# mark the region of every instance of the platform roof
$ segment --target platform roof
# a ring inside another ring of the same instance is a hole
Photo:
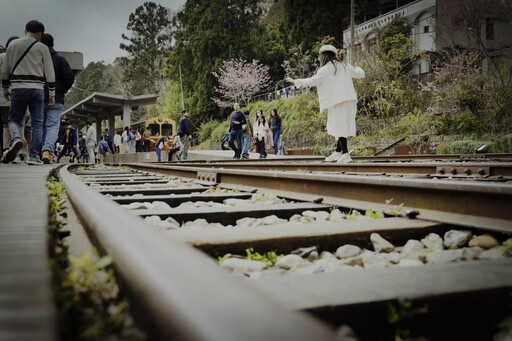
[[[62,113],[62,117],[76,122],[83,122],[87,120],[97,121],[104,120],[120,115],[126,116],[126,114],[142,105],[148,105],[157,103],[157,100],[160,95],[156,94],[136,96],[126,96],[109,94],[107,93],[96,92],[73,106]],[[123,121],[127,118],[123,117]]]

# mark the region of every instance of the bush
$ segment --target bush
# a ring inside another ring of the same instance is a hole
[[[212,120],[202,123],[197,133],[198,138],[201,143],[210,139],[212,134],[212,133],[215,129],[220,123],[219,121],[215,120]]]

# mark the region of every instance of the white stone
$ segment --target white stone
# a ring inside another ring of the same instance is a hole
[[[290,216],[289,222],[300,222],[300,221],[302,217],[301,215],[297,214],[293,215],[291,218]]]
[[[237,220],[236,223],[237,226],[243,227],[247,227],[251,226],[256,222],[256,218],[248,217],[244,218],[242,218]]]
[[[315,211],[309,210],[305,210],[307,211],[302,212],[302,216],[304,217],[308,217],[311,218],[316,219],[318,213]]]
[[[171,223],[172,222],[162,221],[158,223],[158,227],[162,230],[175,229],[177,229],[181,226]]]
[[[477,236],[473,236],[473,237],[469,242],[468,244],[471,248],[473,246],[477,246],[485,249],[489,249],[491,248],[499,245],[499,243],[492,235],[488,234],[482,234],[484,235]]]
[[[486,250],[481,253],[479,258],[482,259],[491,260],[495,260],[504,258],[504,250],[500,247],[496,248],[494,248],[487,250]]]
[[[398,252],[394,251],[389,253],[383,253],[379,255],[388,261],[388,262],[396,264],[397,262],[398,264],[401,259],[401,254]]]
[[[301,218],[300,222],[304,224],[309,223],[315,222],[316,220],[315,218],[311,217],[301,217]]]
[[[316,260],[314,264],[319,267],[321,271],[329,272],[334,271],[340,268],[342,264],[341,264],[339,260],[335,258],[324,258],[322,259]]]
[[[364,266],[364,268],[384,268],[392,265],[391,264],[385,257],[382,257],[382,255],[369,253],[367,252],[368,253],[363,253],[362,257],[362,261]]]
[[[317,213],[316,220],[319,221],[325,221],[329,219],[330,215],[328,212],[324,211],[318,211]]]
[[[304,260],[301,256],[290,254],[280,258],[276,261],[275,266],[285,269],[293,269],[301,266],[308,261]]]
[[[443,241],[443,240],[438,234],[434,233],[431,233],[421,240],[421,241],[426,248],[430,248],[434,250],[444,250]]]
[[[229,198],[229,199],[224,200],[224,204],[228,206],[246,206],[251,204],[250,202],[246,200],[233,198]]]
[[[309,275],[317,272],[321,272],[322,270],[319,265],[306,262],[308,263],[303,263],[298,267],[290,270],[290,274],[303,275]]]
[[[158,224],[161,220],[162,219],[158,216],[146,216],[144,220],[149,223],[155,226],[158,226]]]
[[[427,255],[426,259],[428,264],[444,264],[460,260],[463,258],[463,250],[461,249],[453,249],[455,250],[451,250],[435,251],[427,254]]]
[[[424,265],[424,263],[419,260],[411,259],[401,259],[397,266],[402,267],[407,267]]]
[[[463,248],[463,255],[464,259],[471,260],[475,259],[479,259],[480,256],[484,250],[483,248],[474,246],[476,247],[471,247]]]
[[[363,266],[363,263],[361,255],[358,256],[349,258],[341,260],[340,259],[340,263],[343,265],[352,266]]]
[[[229,258],[221,261],[221,267],[227,268],[236,271],[247,273],[264,270],[264,269],[272,264],[269,262],[264,262],[246,259],[234,258]]]
[[[313,251],[308,255],[307,260],[311,262],[312,262],[318,259],[319,257],[319,255],[317,251]]]
[[[345,214],[343,214],[339,209],[335,209],[330,213],[329,220],[332,221],[340,221],[347,218],[346,217]]]
[[[424,246],[420,241],[409,239],[406,244],[403,246],[402,253],[406,255],[412,254],[423,249],[425,247]]]
[[[272,215],[263,218],[263,224],[266,225],[271,225],[282,224],[287,222],[287,220],[276,217],[278,216]]]
[[[171,206],[165,202],[161,201],[153,201],[152,203],[155,209],[171,209]]]
[[[381,252],[389,252],[393,251],[394,247],[391,243],[382,237],[377,233],[372,233],[370,237],[372,243],[375,251],[376,252],[380,253]]]
[[[347,244],[342,246],[341,246],[336,250],[336,254],[340,259],[344,259],[357,256],[357,255],[361,254],[362,250],[361,248],[355,245]]]
[[[320,259],[337,259],[335,255],[333,253],[326,251],[322,251],[320,255]]]
[[[454,230],[449,230],[451,231],[446,232],[444,236],[444,246],[449,249],[461,247],[465,246],[472,236],[472,234],[470,231]]]
[[[186,222],[184,225],[184,227],[192,227],[190,226],[197,227],[207,227],[209,223],[208,223],[206,219],[205,219],[200,218],[193,221]]]

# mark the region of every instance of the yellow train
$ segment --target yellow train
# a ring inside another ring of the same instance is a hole
[[[163,117],[153,117],[146,120],[133,123],[129,126],[131,130],[135,129],[142,135],[145,130],[149,130],[151,133],[151,151],[155,150],[154,149],[154,144],[160,137],[165,136],[170,137],[170,141],[172,142],[177,128],[175,121],[169,118]],[[116,132],[122,133],[123,127],[121,127],[116,129]],[[163,150],[169,150],[165,144]]]

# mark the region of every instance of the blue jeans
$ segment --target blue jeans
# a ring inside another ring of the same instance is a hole
[[[41,151],[47,151],[55,158],[54,147],[57,140],[58,136],[60,121],[60,116],[63,110],[63,103],[56,103],[52,106],[45,106],[45,119],[43,125],[43,132],[42,143],[43,145]]]
[[[21,124],[28,106],[31,119],[31,147],[29,153],[29,157],[35,157],[39,154],[39,150],[41,146],[43,121],[44,117],[44,95],[43,90],[35,89],[13,89],[11,92],[11,103],[9,117],[9,129],[12,141],[19,139],[21,140]]]
[[[156,146],[155,145],[154,149],[157,155],[157,161],[160,162],[161,162],[161,149]]]
[[[248,148],[251,136],[250,134],[244,134],[246,135],[242,135],[243,150],[242,155],[244,157],[248,157],[249,155]]]
[[[235,153],[235,157],[240,157],[242,148],[242,130],[233,130],[230,132],[230,136],[228,144],[230,147]],[[234,142],[236,139],[237,145],[235,146]]]
[[[273,134],[274,152],[275,155],[278,155],[278,145],[280,134],[280,130],[272,130]]]

